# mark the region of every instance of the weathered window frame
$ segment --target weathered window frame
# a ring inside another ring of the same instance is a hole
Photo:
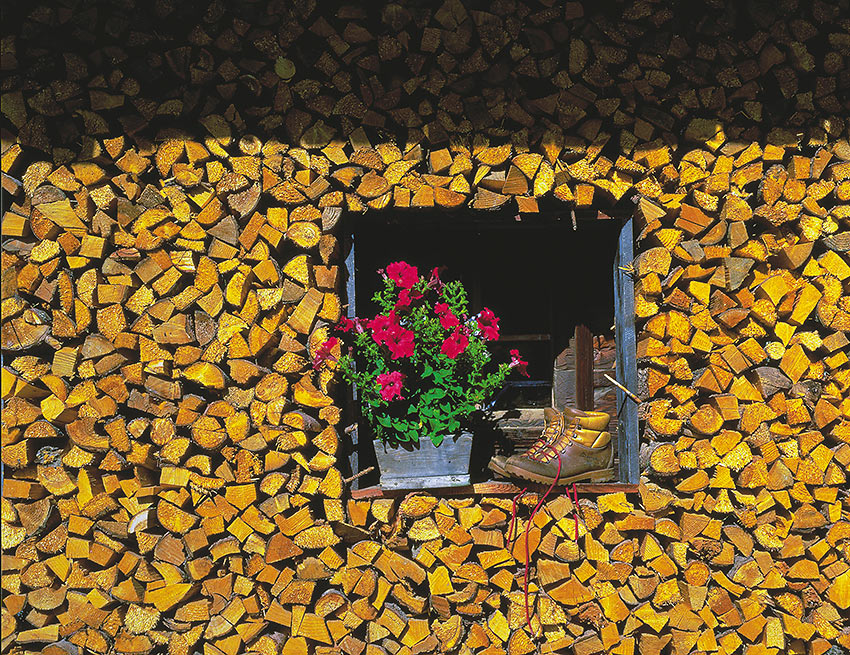
[[[637,389],[636,345],[634,303],[634,285],[631,266],[634,256],[634,222],[630,216],[622,221],[613,266],[616,361],[616,379],[629,390]],[[639,480],[639,445],[638,404],[618,388],[615,395],[618,420],[618,482],[600,486],[613,487],[622,486],[625,491],[633,491]],[[344,264],[346,276],[346,317],[354,318],[357,311],[356,290],[355,246],[357,238],[355,225],[345,228],[343,239]],[[356,419],[346,430],[349,448],[348,461],[352,476],[351,489],[359,489],[361,485],[358,475],[364,473],[360,468],[358,424]],[[357,390],[354,385],[348,385],[346,391],[346,403],[356,412]]]
[[[634,303],[634,289],[633,272],[631,266],[634,259],[634,223],[630,217],[624,223],[620,231],[614,265],[615,323],[616,373],[617,380],[629,390],[635,390],[637,386],[636,341]],[[624,484],[637,484],[639,480],[639,440],[638,407],[635,401],[628,397],[621,389],[617,389],[618,441],[618,469],[619,481]]]

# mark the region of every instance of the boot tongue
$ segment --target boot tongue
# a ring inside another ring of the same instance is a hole
[[[553,408],[544,408],[544,419],[547,425],[549,424],[561,413]]]

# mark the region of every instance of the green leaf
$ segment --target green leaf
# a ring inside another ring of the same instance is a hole
[[[467,351],[456,360],[450,360],[439,351],[445,333],[434,310],[435,302],[446,302],[457,316],[469,314],[468,295],[459,281],[448,281],[439,298],[428,287],[426,280],[420,279],[415,287],[425,295],[399,317],[404,326],[414,332],[417,347],[412,358],[401,361],[391,360],[387,347],[376,344],[368,332],[352,334],[346,340],[351,346],[351,354],[344,357],[340,363],[344,378],[358,386],[362,416],[382,439],[402,442],[439,435],[448,435],[459,426],[459,419],[468,415],[475,405],[487,401],[504,381],[511,371],[508,364],[494,360],[478,330],[471,330]],[[409,382],[405,386],[405,402],[394,403],[382,401],[377,390],[376,376],[391,370],[400,370]],[[387,314],[397,303],[400,288],[386,277],[373,297],[375,314]],[[277,74],[282,77],[296,72],[295,65],[282,57],[275,62]]]

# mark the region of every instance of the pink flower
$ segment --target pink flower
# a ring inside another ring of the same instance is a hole
[[[411,357],[414,352],[414,332],[398,325],[397,324],[387,338],[386,343],[390,351],[392,360],[398,359],[402,357]]]
[[[339,342],[338,337],[330,337],[318,347],[314,356],[313,367],[317,370],[323,362],[329,359],[335,361],[335,359],[332,355],[333,348],[336,347]]]
[[[404,376],[398,371],[379,374],[376,379],[379,386],[381,398],[385,401],[390,401],[397,397],[403,399],[401,392],[402,388],[402,384]]]
[[[446,338],[443,342],[441,348],[441,353],[445,355],[450,359],[454,360],[461,354],[464,352],[469,342],[467,335],[462,332],[458,329],[456,329],[453,334]]]
[[[459,325],[459,320],[455,314],[451,310],[447,303],[435,303],[435,312],[439,317],[441,326],[445,329],[449,330]]]
[[[399,297],[395,307],[397,309],[410,306],[411,302],[420,298],[422,298],[422,293],[413,289],[409,289],[405,288],[399,293]]]
[[[490,309],[484,308],[479,314],[477,320],[478,325],[482,332],[485,339],[493,341],[498,340],[499,336],[499,326],[498,328],[499,319]]]
[[[355,328],[355,322],[347,317],[346,316],[342,316],[337,323],[336,329],[341,332],[346,333],[350,331]]]
[[[418,280],[418,272],[417,268],[406,263],[400,261],[389,264],[386,270],[388,277],[394,281],[398,286],[404,289],[410,289]]]
[[[372,336],[377,345],[387,345],[394,360],[403,357],[412,357],[414,350],[414,333],[399,324],[394,309],[388,316],[378,315],[367,325],[372,331]]]
[[[397,324],[394,312],[390,312],[390,316],[382,315],[378,315],[368,323],[367,327],[372,331],[372,336],[375,342],[379,345],[386,343],[395,325]]]
[[[511,361],[509,365],[512,368],[516,368],[520,373],[526,377],[530,377],[527,372],[527,368],[528,362],[521,359],[519,352],[517,349],[510,350]]]

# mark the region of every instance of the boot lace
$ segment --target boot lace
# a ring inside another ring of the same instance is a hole
[[[524,544],[525,556],[525,565],[523,587],[524,603],[526,622],[529,632],[533,633],[531,622],[531,615],[529,599],[529,568],[530,558],[529,535],[530,528],[537,513],[544,504],[547,498],[559,482],[562,464],[558,450],[548,443],[543,446],[551,451],[557,460],[557,471],[553,481],[533,509],[526,524]],[[513,499],[511,522],[508,539],[512,549],[512,541],[516,518],[516,508],[519,501],[529,488],[525,487]],[[578,496],[576,484],[572,483],[574,509],[573,513],[575,524],[575,541],[578,541],[578,532],[579,522],[577,510],[578,506]]]
[[[513,497],[512,506],[511,518],[508,536],[508,541],[510,550],[513,551],[513,541],[515,536],[514,531],[516,525],[517,509],[517,505],[523,496],[527,491],[528,487],[524,487],[520,492]]]
[[[558,461],[557,472],[554,480],[535,506],[530,515],[525,528],[525,550],[524,593],[524,601],[526,621],[529,631],[533,633],[531,622],[531,616],[529,602],[529,594],[528,590],[529,582],[529,563],[530,559],[529,540],[529,531],[535,516],[544,503],[546,499],[557,484],[559,480],[561,472],[561,461],[557,450],[547,442],[546,447],[553,450]]]
[[[559,458],[560,451],[571,442],[573,437],[580,426],[577,422],[569,425],[562,431],[554,435],[551,439],[542,443],[539,448],[532,453],[530,448],[527,457],[535,461],[544,462],[550,461],[554,458]]]
[[[544,451],[549,442],[557,438],[561,433],[564,427],[564,419],[563,415],[558,415],[549,423],[545,427],[540,436],[526,451],[525,456],[533,459],[537,457],[539,453]]]

